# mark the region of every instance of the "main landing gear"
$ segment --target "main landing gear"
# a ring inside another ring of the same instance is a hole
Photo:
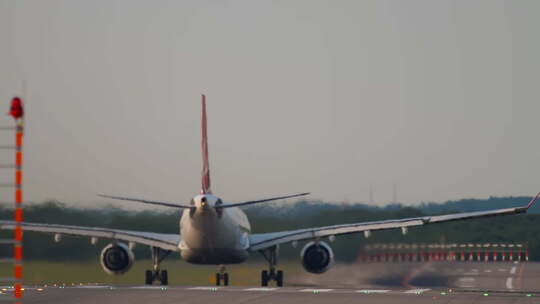
[[[221,286],[219,285],[228,286],[229,284],[229,276],[227,272],[226,273],[226,268],[224,265],[220,265],[219,267],[219,271],[220,272],[216,273],[216,286]]]
[[[167,270],[160,270],[160,263],[169,255],[171,251],[167,250],[167,251],[157,247],[151,247],[152,253],[153,266],[153,270],[146,270],[145,275],[145,285],[152,285],[154,281],[159,281],[163,285],[168,285],[168,275]]]
[[[276,270],[278,252],[280,247],[274,246],[267,249],[259,251],[268,262],[269,264],[269,270],[263,270],[261,273],[261,286],[268,286],[268,282],[275,281],[277,287],[282,287],[284,278],[283,271],[279,270]]]

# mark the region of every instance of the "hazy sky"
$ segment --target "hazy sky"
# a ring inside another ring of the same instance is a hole
[[[0,0],[0,98],[6,110],[11,96],[21,93],[21,80],[27,80],[26,199],[32,201],[55,199],[81,204],[101,204],[107,201],[96,197],[96,192],[171,201],[186,202],[200,190],[200,93],[207,93],[212,181],[214,192],[229,202],[311,190],[312,197],[333,201],[367,201],[371,183],[377,205],[392,201],[392,184],[397,184],[398,200],[407,203],[505,195],[531,195],[540,190],[540,145],[537,118],[540,112],[540,1],[429,1],[250,1],[97,1]],[[0,143],[9,143],[13,134],[2,134]],[[0,151],[2,161],[11,160],[11,152]],[[2,190],[2,201],[9,201],[12,193]],[[9,116],[0,117],[1,125],[11,124]],[[10,180],[12,176],[5,171],[0,177]]]

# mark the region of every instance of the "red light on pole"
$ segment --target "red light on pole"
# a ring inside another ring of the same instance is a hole
[[[18,244],[15,245],[14,250],[14,258],[15,262],[14,269],[14,276],[17,281],[14,284],[14,295],[16,299],[22,298],[22,290],[23,290],[21,282],[23,275],[23,270],[22,261],[23,257],[22,238],[22,230],[21,223],[23,220],[23,212],[22,208],[23,198],[23,193],[22,189],[23,181],[23,173],[22,169],[23,165],[23,140],[24,128],[23,124],[24,114],[23,100],[19,97],[14,97],[11,102],[10,110],[8,114],[14,118],[16,124],[15,141],[15,148],[16,152],[15,159],[15,210],[14,214],[16,225],[14,237]]]
[[[24,116],[24,112],[22,99],[18,97],[14,97],[12,100],[9,115],[12,116],[16,121]]]

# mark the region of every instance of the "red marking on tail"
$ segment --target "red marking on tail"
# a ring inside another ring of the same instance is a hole
[[[202,139],[201,145],[202,151],[203,166],[202,173],[202,185],[201,194],[210,194],[211,192],[210,174],[209,163],[208,150],[207,127],[206,104],[205,96],[206,95],[202,95],[202,115],[201,119]]]

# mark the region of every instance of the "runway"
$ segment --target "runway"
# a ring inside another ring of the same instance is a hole
[[[93,284],[89,285],[51,286],[29,286],[25,288],[24,303],[132,303],[209,303],[215,301],[222,303],[330,303],[334,304],[347,303],[453,303],[540,303],[540,263],[411,263],[391,264],[365,264],[339,265],[325,275],[319,276],[304,275],[290,279],[289,287],[284,288],[249,286],[216,287],[212,286],[116,286]],[[9,292],[9,287],[3,287],[0,299],[7,299]]]

